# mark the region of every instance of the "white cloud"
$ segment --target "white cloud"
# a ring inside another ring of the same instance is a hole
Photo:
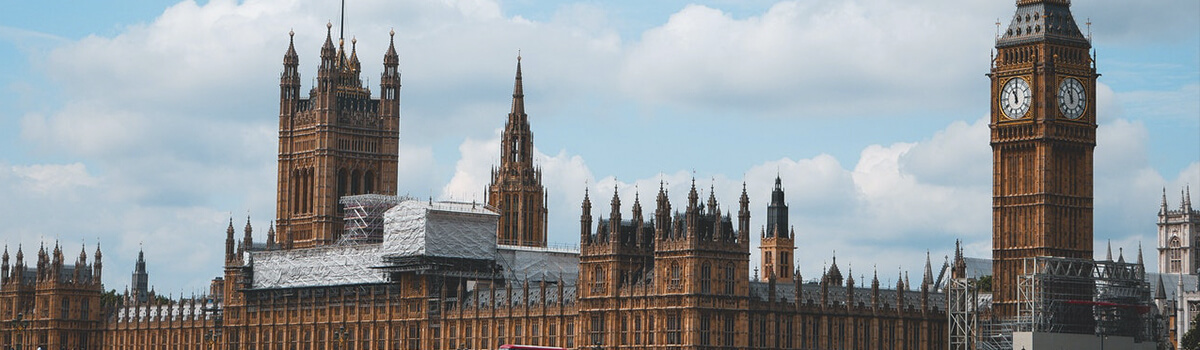
[[[21,166],[12,166],[12,172],[24,180],[23,185],[37,194],[48,195],[64,195],[78,187],[91,187],[96,185],[99,181],[88,174],[86,167],[80,163],[58,165],[54,164]]]
[[[673,15],[665,25],[645,31],[641,41],[631,48],[622,73],[624,86],[632,96],[643,96],[653,102],[697,108],[748,109],[763,113],[810,117],[867,113],[928,110],[930,96],[943,96],[936,105],[946,107],[967,103],[968,99],[947,97],[969,94],[967,87],[977,85],[976,72],[986,71],[986,59],[979,56],[989,51],[990,42],[977,38],[991,36],[990,27],[969,25],[980,22],[978,6],[952,7],[889,1],[843,1],[835,2],[780,2],[761,15],[740,19],[707,6],[691,5]]]

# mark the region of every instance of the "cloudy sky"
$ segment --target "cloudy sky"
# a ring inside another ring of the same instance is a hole
[[[498,159],[498,134],[508,110],[517,51],[523,56],[526,103],[550,201],[550,242],[577,245],[579,205],[586,185],[601,217],[615,187],[627,208],[638,193],[649,202],[662,180],[679,208],[693,177],[704,198],[714,189],[725,210],[734,210],[743,181],[750,191],[756,231],[763,223],[772,178],[782,176],[798,241],[797,261],[805,277],[817,276],[836,251],[841,269],[868,276],[875,267],[890,280],[899,270],[918,274],[928,250],[938,265],[961,238],[969,256],[990,257],[990,152],[987,126],[989,57],[1000,20],[1007,27],[1014,1],[912,0],[689,1],[348,0],[344,36],[357,38],[367,82],[376,90],[389,30],[394,29],[403,73],[399,192],[423,198],[481,200],[489,169]],[[39,245],[61,242],[68,257],[101,243],[105,253],[105,286],[117,290],[125,288],[139,247],[145,247],[152,283],[160,293],[192,293],[220,273],[224,230],[231,216],[240,232],[248,216],[260,241],[274,215],[278,79],[290,29],[294,30],[305,92],[310,87],[327,21],[338,22],[338,2],[286,0],[85,2],[52,0],[11,4],[0,13],[0,235],[12,255],[21,244],[30,263]],[[1098,61],[1098,145],[1095,151],[1095,234],[1098,257],[1106,240],[1130,253],[1141,243],[1153,249],[1157,207],[1164,187],[1174,208],[1186,183],[1200,188],[1200,1],[1078,0],[1072,9],[1081,26],[1088,18]]]

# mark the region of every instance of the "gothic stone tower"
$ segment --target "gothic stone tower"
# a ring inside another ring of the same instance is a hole
[[[722,329],[746,329],[749,304],[748,258],[749,254],[749,199],[743,189],[736,228],[728,212],[723,213],[714,196],[710,195],[707,204],[701,203],[693,182],[686,211],[672,213],[666,190],[660,186],[653,221],[643,222],[640,200],[635,197],[631,220],[622,221],[619,198],[614,194],[609,220],[601,219],[593,233],[590,198],[585,194],[581,217],[580,279],[578,283],[579,319],[583,324],[582,339],[586,345],[614,346],[626,344],[623,333],[649,328],[659,333],[652,343],[675,347],[688,344],[719,343],[710,333]],[[729,344],[745,344],[748,340],[743,333],[738,333],[737,339],[729,339]]]
[[[1093,255],[1093,151],[1096,140],[1095,82],[1098,75],[1089,52],[1091,42],[1080,31],[1071,13],[1069,0],[1019,0],[1010,26],[997,41],[991,72],[991,144],[993,151],[993,225],[994,307],[998,317],[1007,318],[1016,314],[1017,276],[1022,273],[1022,259],[1041,256],[1091,259]]]
[[[23,252],[18,248],[14,265],[9,265],[7,246],[0,267],[0,311],[0,349],[99,349],[103,344],[104,338],[101,332],[107,316],[102,312],[101,297],[104,288],[101,283],[102,255],[97,245],[92,265],[88,265],[86,250],[82,248],[73,266],[69,263],[60,245],[56,243],[51,254],[43,247],[38,251],[36,267],[25,266]]]
[[[1192,208],[1190,197],[1190,189],[1186,189],[1181,193],[1182,197],[1179,210],[1168,210],[1165,188],[1158,217],[1158,247],[1159,255],[1158,260],[1160,273],[1170,273],[1197,274],[1197,269],[1200,269],[1200,212]]]
[[[497,240],[499,244],[537,247],[546,247],[547,210],[545,206],[545,191],[541,181],[541,169],[534,166],[532,158],[533,146],[533,138],[524,105],[520,57],[518,57],[517,68],[511,109],[503,132],[500,155],[500,167],[492,169],[492,182],[487,188],[488,204],[498,209],[500,216],[497,232]]]
[[[327,24],[327,37],[321,49],[321,60],[316,81],[307,99],[300,97],[300,75],[298,71],[298,57],[291,42],[284,57],[284,68],[281,78],[277,207],[277,225],[280,245],[284,248],[298,248],[325,245],[336,241],[343,229],[339,199],[342,195],[379,194],[394,195],[396,191],[398,158],[400,75],[398,71],[398,58],[394,46],[394,36],[384,57],[384,69],[380,81],[381,97],[372,100],[370,90],[362,84],[360,64],[356,54],[356,40],[351,40],[352,50],[347,58],[342,39],[335,51],[329,31],[331,25]]]
[[[773,278],[781,283],[789,283],[793,280],[792,271],[793,254],[795,250],[794,241],[794,231],[788,232],[788,207],[784,200],[784,193],[781,183],[781,179],[777,176],[771,196],[771,202],[767,209],[767,224],[761,236],[760,246],[763,274],[769,279]]]
[[[148,276],[146,269],[146,264],[144,258],[144,252],[140,250],[135,264],[135,268],[132,274],[131,284],[133,297],[135,298],[136,302],[142,303],[147,302],[149,297]]]

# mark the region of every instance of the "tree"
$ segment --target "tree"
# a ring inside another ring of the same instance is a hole
[[[1200,330],[1197,329],[1200,322],[1200,314],[1198,314],[1192,320],[1188,331],[1183,336],[1181,340],[1180,348],[1186,350],[1200,350]]]
[[[116,308],[121,306],[124,302],[124,298],[114,289],[113,290],[105,291],[101,296],[101,305],[105,307],[111,307]]]
[[[987,275],[979,278],[976,283],[978,290],[982,292],[992,292],[992,287],[993,275]]]

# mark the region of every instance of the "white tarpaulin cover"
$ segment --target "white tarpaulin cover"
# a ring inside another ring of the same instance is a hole
[[[495,260],[497,214],[481,205],[471,203],[439,202],[429,204],[419,201],[405,201],[385,212],[384,252],[386,256],[392,257],[413,256],[427,256]]]
[[[312,248],[250,252],[247,260],[253,275],[252,288],[282,288],[387,282],[384,273],[374,268],[383,265],[384,256],[429,256],[494,260],[496,256],[495,232],[498,215],[484,206],[470,203],[438,202],[431,203],[411,200],[400,203],[385,213],[385,229],[383,243],[377,244],[340,245]]]
[[[504,275],[515,280],[554,281],[560,278],[565,281],[574,281],[578,278],[579,258],[579,252],[571,250],[502,245],[497,247],[497,260],[504,268]]]
[[[286,250],[251,252],[253,273],[252,288],[279,288],[349,284],[378,283],[385,282],[384,273],[371,267],[382,265],[380,245],[376,244],[333,246]]]

